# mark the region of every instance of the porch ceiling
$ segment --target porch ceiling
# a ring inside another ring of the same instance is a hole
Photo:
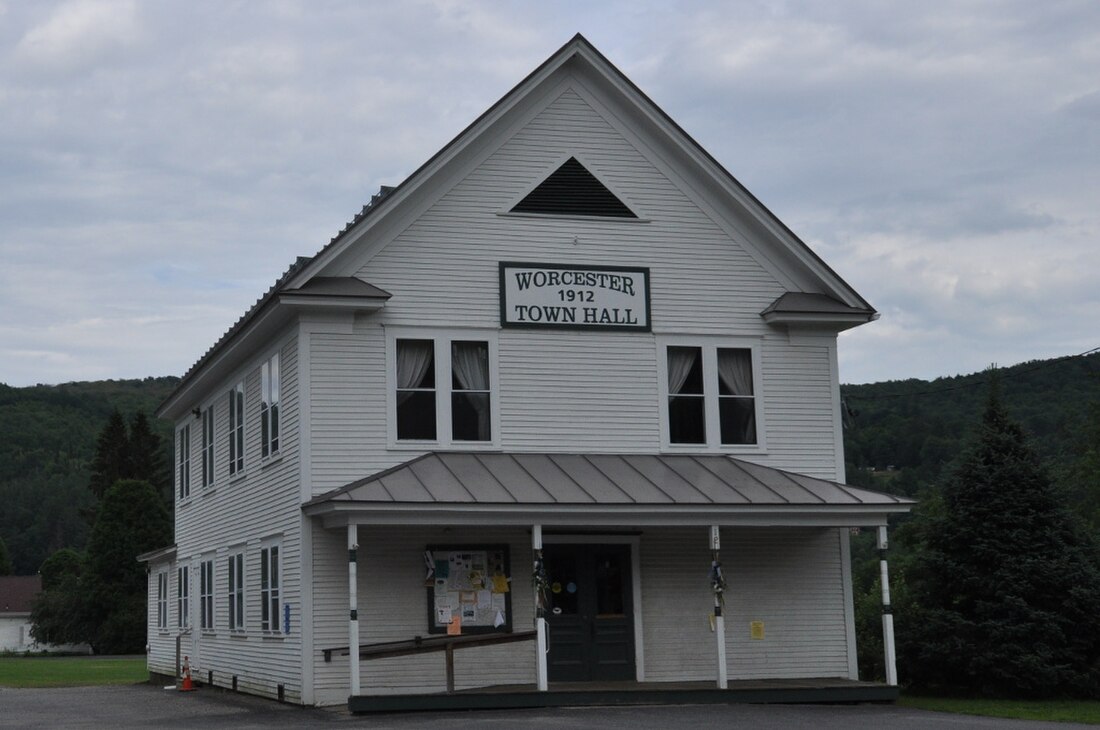
[[[315,498],[303,506],[306,514],[323,517],[327,526],[350,524],[487,524],[606,525],[698,525],[713,524],[862,526],[884,524],[889,513],[908,512],[914,501],[719,455],[674,455],[432,452]]]

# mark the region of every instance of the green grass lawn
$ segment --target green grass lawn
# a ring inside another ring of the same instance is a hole
[[[148,679],[145,657],[80,656],[56,657],[35,656],[31,657],[15,656],[0,656],[0,687],[31,688],[112,685],[142,682]]]
[[[927,697],[903,694],[899,701],[900,705],[919,709],[973,715],[1043,721],[1051,721],[1100,724],[1100,701],[1042,701],[974,699]]]

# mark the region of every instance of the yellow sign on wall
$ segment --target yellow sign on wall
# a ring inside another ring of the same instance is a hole
[[[750,638],[753,640],[763,640],[765,637],[765,625],[763,621],[750,621]]]

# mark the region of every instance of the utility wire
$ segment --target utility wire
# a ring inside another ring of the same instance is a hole
[[[929,389],[907,393],[893,393],[873,395],[863,395],[848,393],[844,394],[844,400],[860,400],[867,401],[917,397],[967,389],[984,385],[988,382],[988,378],[980,378],[971,382],[946,387]],[[1005,380],[1074,359],[1083,358],[1100,351],[1100,347],[1096,347],[1084,352],[1043,361],[1029,367],[1002,373],[998,370],[998,377]]]

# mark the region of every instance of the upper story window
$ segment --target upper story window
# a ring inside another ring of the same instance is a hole
[[[244,382],[239,382],[228,392],[229,408],[229,426],[228,430],[229,450],[229,472],[232,476],[244,470]]]
[[[271,358],[263,363],[261,371],[261,433],[262,455],[266,457],[276,454],[279,450],[280,418],[279,408],[280,404],[280,367],[279,354],[275,353]]]
[[[202,411],[202,484],[204,488],[212,486],[214,482],[214,443],[215,425],[214,410],[212,406]]]
[[[419,441],[456,444],[490,443],[494,441],[493,355],[494,343],[487,339],[436,337],[428,338],[394,338],[393,374],[394,394],[393,406],[394,434],[396,442]]]
[[[762,445],[759,436],[758,370],[753,347],[724,347],[717,344],[694,344],[677,342],[664,347],[663,408],[665,443],[670,446],[730,447]]]
[[[179,499],[186,499],[190,493],[190,424],[185,424],[177,431],[177,491]]]

